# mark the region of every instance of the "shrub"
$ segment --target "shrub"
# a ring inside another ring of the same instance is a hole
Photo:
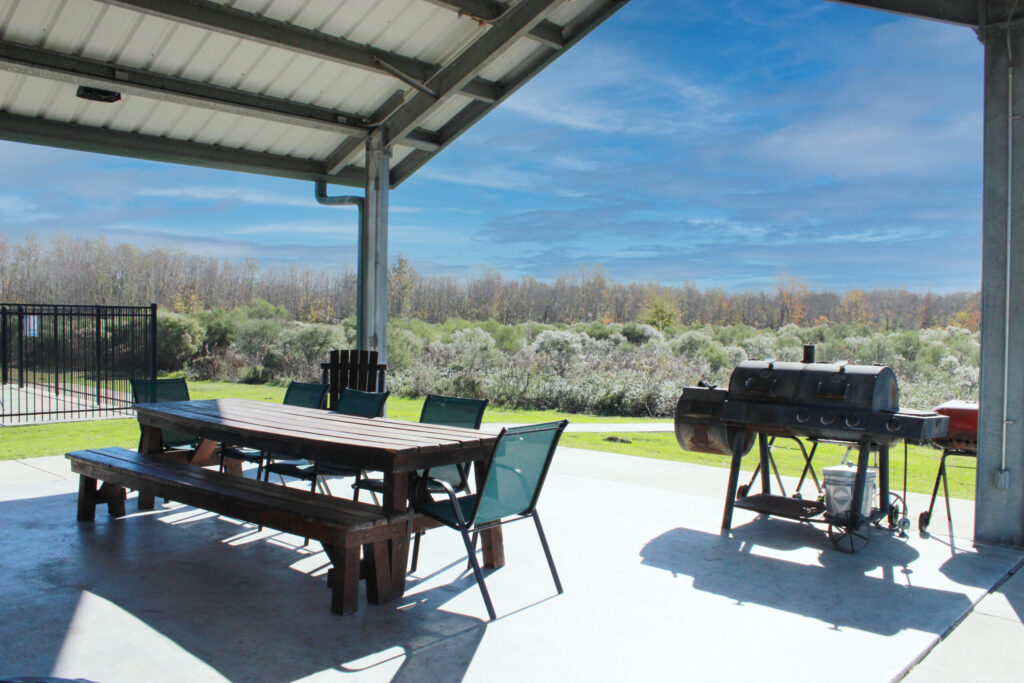
[[[288,320],[288,311],[283,307],[275,306],[263,299],[257,298],[252,301],[242,309],[246,317],[252,320],[266,320],[271,319]]]
[[[712,376],[717,376],[721,370],[725,369],[730,363],[729,353],[721,346],[715,342],[710,342],[703,347],[700,352],[700,357],[708,363]]]
[[[230,312],[220,309],[198,312],[194,317],[202,326],[204,330],[204,344],[208,354],[218,354],[227,350],[234,341],[242,317],[234,312]]]
[[[411,368],[419,358],[425,341],[409,330],[404,328],[389,329],[387,357],[388,373],[403,372]]]
[[[502,352],[508,354],[517,352],[525,346],[526,335],[520,326],[508,325],[498,327],[495,331],[491,332],[498,349]]]
[[[263,366],[274,342],[283,329],[283,322],[273,319],[255,319],[248,320],[240,325],[236,335],[236,345],[238,350],[251,366]]]
[[[501,356],[497,350],[494,338],[484,330],[475,327],[458,330],[452,334],[448,349],[452,357],[451,364],[454,371],[466,374],[472,374],[478,372],[485,372],[498,362]]]
[[[574,361],[583,351],[583,346],[581,335],[568,331],[547,330],[539,334],[533,344],[533,350],[539,355],[544,356],[553,368],[556,374],[564,377],[572,366]]]
[[[637,345],[642,345],[654,339],[663,340],[664,338],[663,334],[652,326],[647,324],[629,323],[622,327],[621,334],[631,343]]]
[[[764,334],[756,334],[746,338],[738,344],[746,353],[747,358],[763,360],[774,357],[775,340],[771,336]]]
[[[199,323],[190,317],[173,313],[167,313],[161,312],[157,320],[157,361],[160,368],[169,371],[179,370],[200,351],[203,341],[203,330]]]
[[[693,357],[697,356],[702,347],[706,345],[712,341],[712,336],[702,329],[683,332],[670,343],[671,348],[676,355],[687,357]]]

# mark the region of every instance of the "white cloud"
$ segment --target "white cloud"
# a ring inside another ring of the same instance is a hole
[[[220,201],[234,201],[249,204],[287,206],[310,207],[317,206],[311,191],[308,197],[263,193],[244,187],[220,186],[184,186],[163,188],[151,187],[144,187],[136,190],[134,194],[144,197],[164,197],[185,200]]]
[[[49,212],[23,196],[8,194],[0,194],[0,220],[17,223],[54,218],[55,214]]]
[[[728,98],[714,88],[697,84],[675,71],[653,64],[650,60],[623,47],[606,42],[596,41],[590,44],[583,43],[561,68],[542,75],[511,97],[502,107],[536,121],[582,131],[612,134],[641,135],[666,135],[693,134],[716,126],[731,117],[722,103]]]
[[[256,225],[248,225],[221,230],[222,234],[239,236],[274,235],[287,235],[291,239],[297,239],[303,236],[330,236],[350,238],[358,232],[356,211],[352,210],[349,216],[339,216],[337,221],[324,222],[302,221]]]
[[[485,165],[474,168],[472,173],[458,172],[441,170],[436,168],[425,168],[419,172],[419,177],[442,182],[492,189],[507,190],[528,190],[546,186],[548,180],[541,176],[516,170],[502,165]]]

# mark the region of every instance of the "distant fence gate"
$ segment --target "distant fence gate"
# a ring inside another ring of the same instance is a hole
[[[130,379],[155,378],[157,370],[156,306],[108,306],[21,304],[0,304],[0,424],[28,423],[93,418],[131,414]]]

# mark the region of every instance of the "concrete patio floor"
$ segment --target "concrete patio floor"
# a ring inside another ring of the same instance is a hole
[[[727,470],[560,448],[539,506],[566,592],[557,596],[531,523],[506,526],[506,567],[487,574],[499,619],[490,623],[456,533],[441,529],[425,535],[419,570],[409,577],[405,599],[382,607],[361,602],[358,615],[332,616],[324,580],[325,556],[300,540],[178,505],[114,520],[99,511],[94,525],[75,522],[77,484],[62,457],[0,463],[0,677],[31,674],[103,681],[278,681],[623,680],[653,676],[702,681],[729,680],[750,676],[771,681],[815,677],[836,681],[897,680],[918,663],[907,680],[1020,680],[1024,571],[1006,580],[1024,557],[1018,550],[971,545],[972,505],[955,500],[956,539],[951,545],[942,511],[936,511],[931,536],[912,531],[905,541],[878,530],[865,550],[852,556],[833,551],[822,526],[765,518],[737,509],[731,535],[719,534]],[[910,496],[912,519],[928,504],[925,496]]]

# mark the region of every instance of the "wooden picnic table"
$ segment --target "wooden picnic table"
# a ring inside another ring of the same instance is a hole
[[[397,512],[408,511],[410,473],[422,469],[460,463],[473,462],[478,485],[483,482],[487,463],[498,436],[476,430],[379,418],[368,419],[322,410],[240,399],[216,399],[140,404],[134,405],[142,431],[140,451],[153,454],[161,453],[161,429],[197,435],[203,442],[195,453],[208,453],[216,442],[250,447],[270,452],[279,457],[292,457],[379,472],[383,475],[384,491],[381,504],[383,508]],[[406,532],[391,539],[389,556],[371,558],[377,575],[375,591],[368,591],[371,601],[383,603],[403,596],[410,537]],[[481,533],[485,565],[496,568],[505,564],[500,526]],[[152,496],[140,494],[139,507],[152,510],[154,502]]]

